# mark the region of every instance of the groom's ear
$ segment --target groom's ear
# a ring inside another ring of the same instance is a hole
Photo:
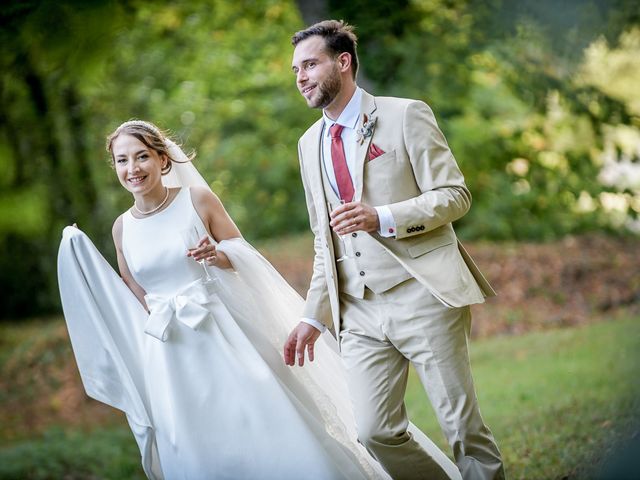
[[[347,52],[342,52],[338,57],[338,63],[340,67],[340,72],[344,72],[348,71],[351,67],[351,54]]]

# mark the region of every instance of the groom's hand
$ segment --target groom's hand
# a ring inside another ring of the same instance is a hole
[[[331,220],[330,225],[336,234],[340,235],[344,235],[358,231],[371,232],[377,232],[380,226],[380,223],[377,211],[374,207],[361,202],[350,202],[339,206],[330,213]]]
[[[304,352],[306,347],[308,353],[309,361],[314,361],[314,344],[321,333],[318,329],[305,322],[300,322],[289,335],[284,347],[284,356],[285,364],[289,366],[295,366],[295,362],[297,357],[299,367],[304,365]]]

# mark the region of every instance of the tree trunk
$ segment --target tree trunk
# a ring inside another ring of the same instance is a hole
[[[72,84],[65,88],[62,96],[68,119],[69,136],[73,153],[73,169],[69,168],[73,173],[74,183],[76,187],[76,202],[77,221],[90,226],[90,230],[95,231],[96,221],[100,221],[96,214],[97,194],[88,160],[89,156],[86,147],[87,131],[84,110],[76,89]]]
[[[56,140],[56,130],[53,115],[52,106],[48,100],[44,82],[30,64],[25,60],[24,67],[24,81],[30,93],[30,97],[34,106],[37,118],[41,121],[39,132],[24,132],[30,136],[40,134],[43,141],[43,153],[48,163],[48,173],[49,199],[48,205],[51,210],[50,221],[46,230],[49,235],[53,226],[53,219],[58,218],[70,223],[76,220],[77,216],[68,187],[68,172],[63,171],[59,146]]]
[[[27,156],[24,154],[23,143],[18,133],[20,130],[16,128],[19,123],[10,118],[13,112],[10,110],[11,98],[7,101],[5,85],[4,80],[0,84],[0,113],[0,129],[6,132],[6,138],[11,152],[14,165],[14,173],[13,178],[10,183],[10,188],[19,188],[25,186],[27,182],[26,167]]]
[[[297,4],[305,25],[310,25],[330,18],[329,8],[329,4],[327,0],[297,0]]]

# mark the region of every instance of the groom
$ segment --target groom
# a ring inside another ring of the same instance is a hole
[[[471,374],[467,347],[470,325],[470,304],[483,302],[485,296],[496,295],[456,237],[451,223],[469,211],[471,198],[462,175],[429,106],[417,100],[371,96],[355,83],[358,64],[355,36],[350,25],[329,19],[296,33],[291,40],[295,48],[292,63],[298,89],[311,108],[321,108],[324,115],[305,132],[298,144],[301,173],[315,246],[314,268],[302,321],[291,333],[285,345],[285,363],[303,365],[305,348],[312,361],[314,343],[325,328],[333,329],[339,339],[361,442],[395,479],[447,478],[444,472],[407,432],[408,421],[404,403],[409,363],[415,367],[453,452],[457,466],[465,479],[504,478],[502,459],[491,433],[481,418]]]

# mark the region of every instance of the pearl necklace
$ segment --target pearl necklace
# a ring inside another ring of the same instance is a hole
[[[143,211],[138,208],[135,201],[134,200],[133,209],[141,215],[145,216],[154,213],[164,206],[167,201],[169,197],[169,190],[166,186],[165,189],[166,193],[165,197],[159,205],[152,209],[147,211]]]

